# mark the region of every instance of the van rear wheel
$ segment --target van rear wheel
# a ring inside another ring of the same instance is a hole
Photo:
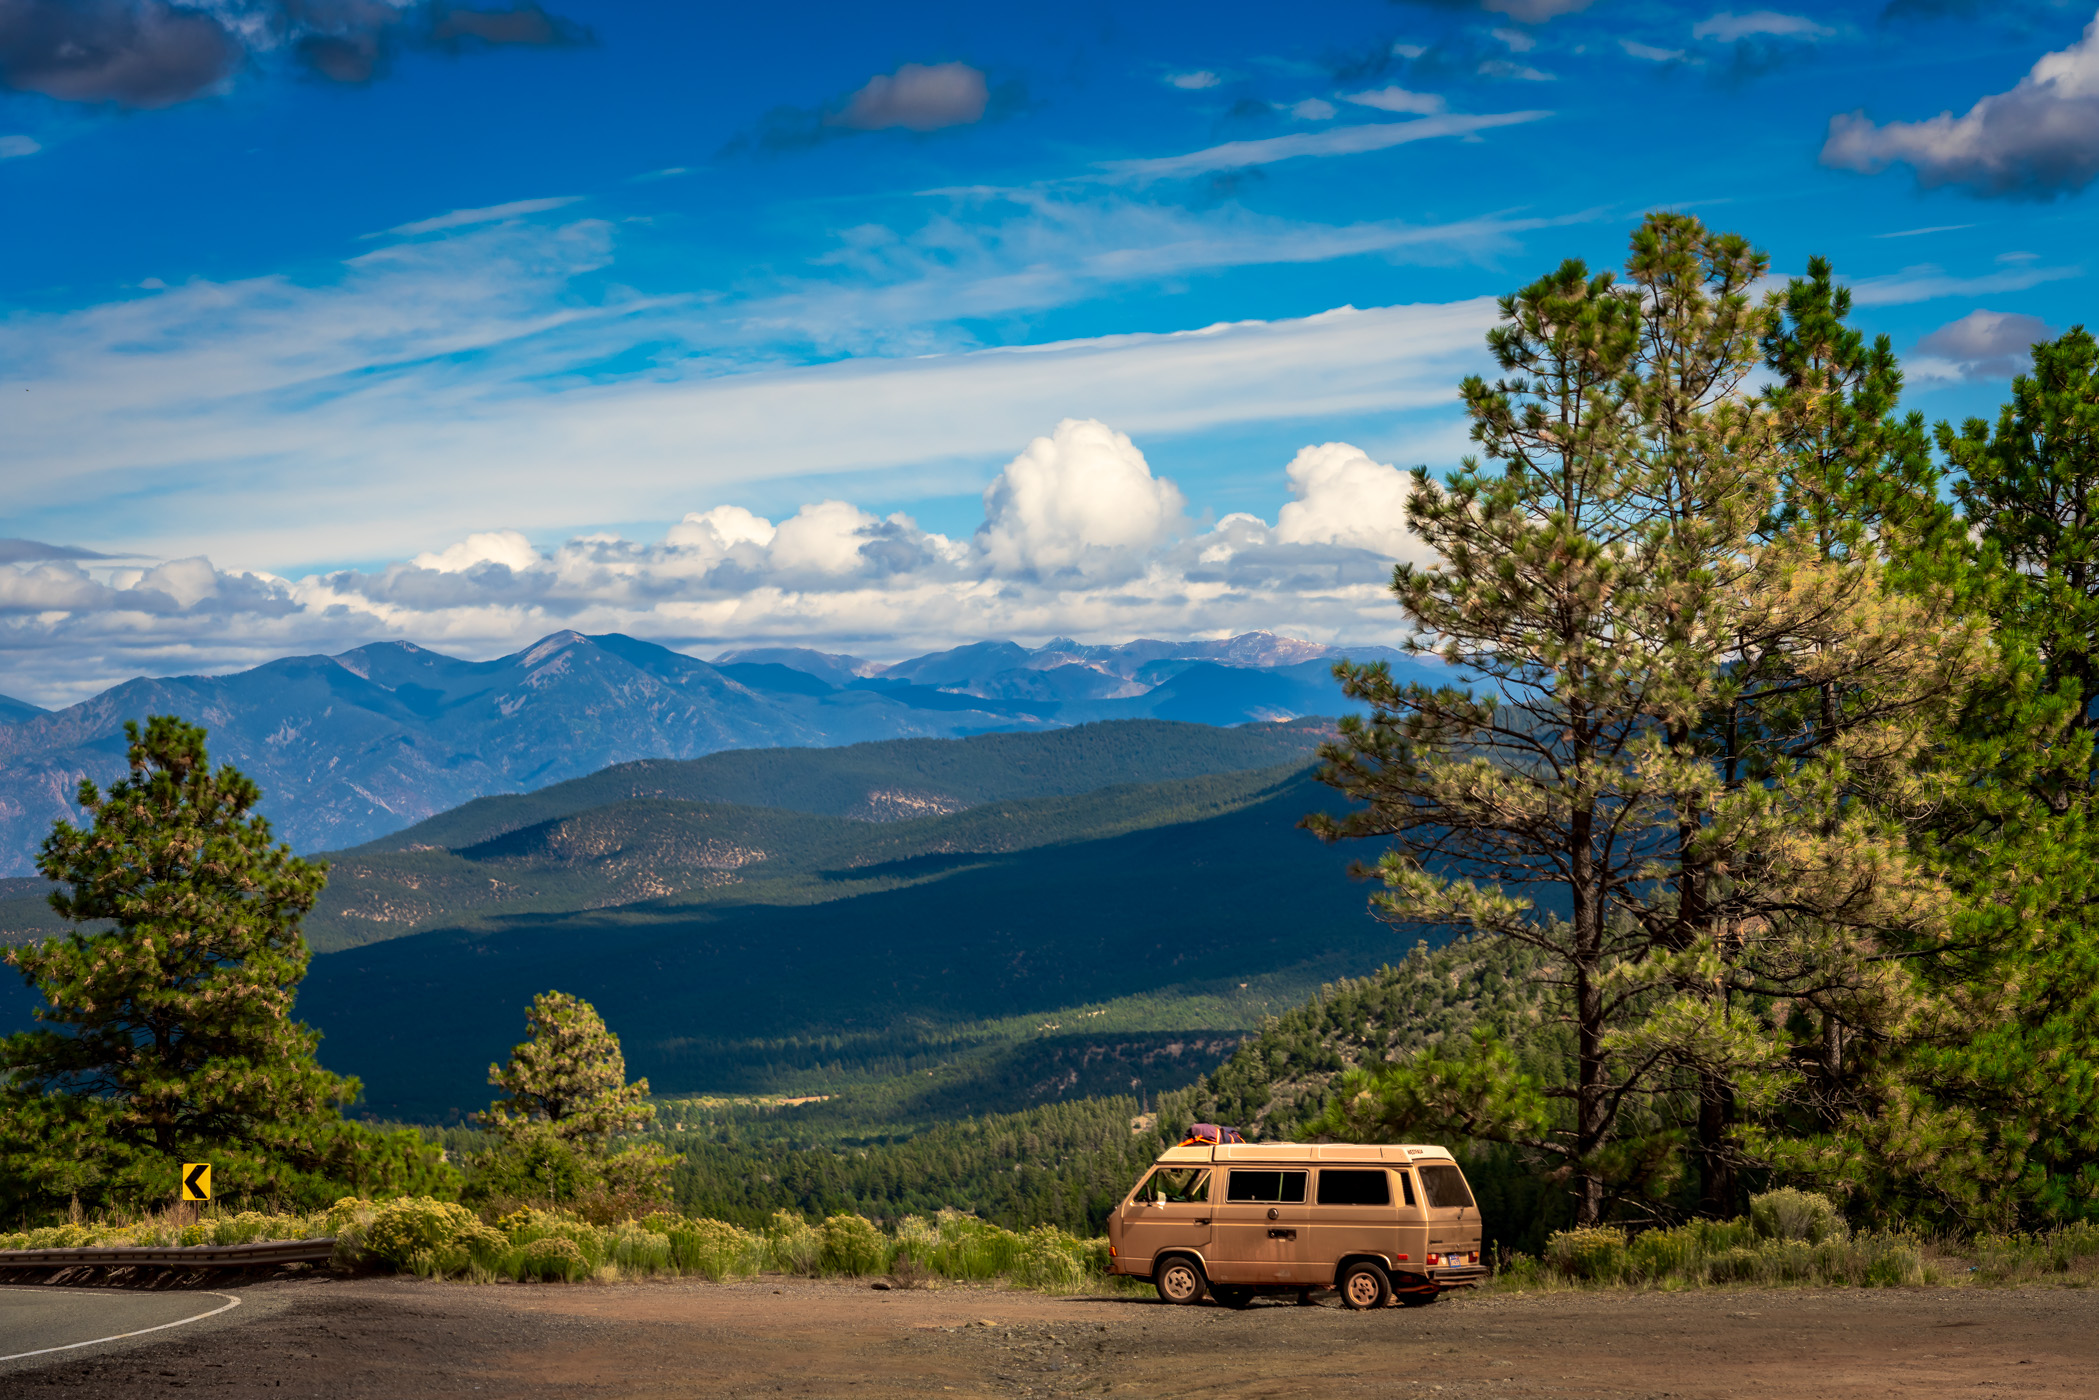
[[[1389,1279],[1384,1270],[1374,1263],[1363,1261],[1350,1265],[1342,1274],[1336,1286],[1344,1305],[1351,1310],[1367,1310],[1385,1306],[1392,1296]]]
[[[1162,1300],[1174,1304],[1186,1305],[1199,1303],[1208,1291],[1207,1283],[1199,1266],[1192,1260],[1183,1256],[1175,1256],[1162,1264],[1155,1275],[1155,1286]]]

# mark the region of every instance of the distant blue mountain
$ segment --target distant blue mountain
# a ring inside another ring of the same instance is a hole
[[[633,637],[559,632],[510,657],[468,662],[400,641],[366,646],[339,655],[285,658],[232,676],[135,679],[57,713],[14,702],[0,703],[0,876],[27,874],[51,822],[79,816],[70,799],[82,777],[105,781],[122,772],[124,720],[175,713],[209,728],[213,758],[236,764],[262,785],[276,830],[302,852],[348,847],[388,834],[483,795],[531,791],[630,760],[695,757],[724,750],[1057,728],[1096,720],[1151,717],[1221,725],[1340,713],[1350,706],[1329,674],[1335,659],[1388,660],[1404,678],[1438,679],[1444,668],[1379,647],[1335,648],[1257,632],[1223,640],[1086,645],[1063,638],[1038,648],[990,640],[889,665],[799,648],[746,649],[703,661]]]
[[[48,713],[41,708],[8,696],[0,695],[0,724],[10,724]]]

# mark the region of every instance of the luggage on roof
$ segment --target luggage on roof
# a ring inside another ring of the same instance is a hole
[[[1245,1139],[1237,1128],[1205,1123],[1197,1123],[1190,1126],[1187,1137],[1178,1145],[1185,1146],[1211,1146],[1230,1143],[1244,1143]]]

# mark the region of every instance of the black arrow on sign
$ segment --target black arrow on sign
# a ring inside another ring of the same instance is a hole
[[[209,1164],[196,1164],[191,1167],[185,1178],[184,1185],[185,1193],[193,1198],[205,1196],[206,1192],[201,1178],[209,1171]]]

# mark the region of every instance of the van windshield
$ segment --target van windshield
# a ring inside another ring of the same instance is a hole
[[[1139,1193],[1141,1198],[1150,1198],[1169,1203],[1195,1203],[1208,1201],[1210,1171],[1197,1167],[1158,1168]]]
[[[1427,1205],[1433,1208],[1473,1207],[1475,1203],[1461,1171],[1454,1165],[1417,1164]]]

